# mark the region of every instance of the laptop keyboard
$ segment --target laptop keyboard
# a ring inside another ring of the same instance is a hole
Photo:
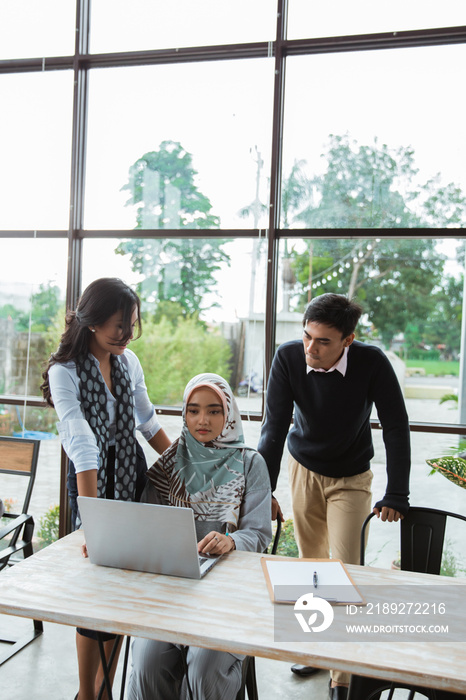
[[[213,559],[219,558],[216,556],[218,555],[199,555],[199,564],[202,566],[205,562],[210,561]]]

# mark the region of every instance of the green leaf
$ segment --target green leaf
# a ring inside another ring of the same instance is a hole
[[[441,474],[450,481],[462,488],[466,488],[466,460],[460,457],[449,457],[447,456],[434,459],[425,460],[432,469],[431,474],[437,472]]]

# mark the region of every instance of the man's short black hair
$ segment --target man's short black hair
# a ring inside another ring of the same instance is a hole
[[[334,327],[341,332],[343,339],[354,333],[356,326],[362,313],[362,307],[356,302],[349,299],[344,295],[330,293],[326,293],[314,298],[308,305],[304,313],[303,322],[304,327],[308,321],[324,324],[330,327]]]

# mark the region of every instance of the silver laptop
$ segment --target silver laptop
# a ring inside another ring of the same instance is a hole
[[[91,563],[111,567],[189,578],[200,579],[222,558],[218,556],[206,556],[198,554],[194,515],[190,508],[186,508],[84,497],[78,497],[78,504],[89,557]]]

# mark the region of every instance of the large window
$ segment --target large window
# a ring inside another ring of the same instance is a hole
[[[136,51],[156,49],[178,49],[182,47],[233,44],[263,41],[272,41],[275,37],[276,6],[274,2],[269,0],[226,0],[179,0],[165,3],[146,0],[92,0],[91,11],[91,49],[93,53],[121,51]]]
[[[282,223],[283,227],[324,228],[439,228],[464,226],[466,219],[466,176],[463,164],[466,158],[466,143],[461,113],[466,107],[466,97],[457,91],[456,70],[466,61],[466,45],[457,45],[360,52],[340,53],[293,57],[287,60],[282,196]],[[454,95],[455,109],[449,106]]]
[[[0,2],[0,59],[12,59],[35,58],[40,57],[45,62],[45,57],[53,57],[73,54],[75,46],[75,23],[76,8],[74,0],[39,0],[18,0],[18,2]]]
[[[66,240],[14,238],[0,238],[0,351],[2,355],[0,366],[0,393],[21,397],[30,396],[39,396],[43,365],[50,353],[56,349],[63,328],[66,286],[67,246]]]
[[[435,27],[451,27],[463,24],[465,19],[464,5],[461,0],[450,0],[445,3],[440,3],[436,0],[411,0],[407,3],[403,0],[393,0],[383,7],[371,0],[334,0],[330,3],[317,3],[306,0],[289,0],[289,12],[288,35],[289,39],[301,39],[309,37],[328,37],[350,35],[362,35],[372,33],[427,29]]]
[[[414,485],[427,486],[425,458],[456,447],[466,428],[466,400],[462,385],[464,348],[463,299],[466,208],[464,105],[461,71],[465,58],[464,2],[393,2],[382,12],[376,3],[359,0],[326,4],[296,0],[219,1],[79,0],[75,2],[25,0],[0,7],[0,88],[3,96],[0,117],[0,354],[0,430],[6,435],[23,429],[55,433],[54,416],[40,405],[40,369],[62,333],[65,306],[73,307],[82,289],[97,276],[119,276],[136,288],[143,302],[143,337],[132,345],[142,360],[151,396],[173,438],[179,429],[182,389],[192,373],[210,368],[228,376],[247,419],[247,442],[257,445],[266,381],[277,343],[300,336],[302,311],[310,298],[327,290],[355,295],[365,308],[359,337],[380,345],[392,359],[405,394],[413,435]],[[56,502],[61,478],[62,531],[66,525],[65,462],[60,473],[58,440],[49,440],[41,455],[57,445],[50,488],[41,494],[41,510]],[[379,444],[376,459],[383,474],[383,449]],[[373,415],[375,441],[382,439]]]
[[[1,154],[0,183],[1,203],[0,226],[2,230],[16,230],[67,229],[69,224],[73,79],[72,71],[63,72],[0,74],[0,89],[4,108],[0,110],[0,150]]]
[[[404,394],[410,420],[417,422],[459,423],[458,400],[462,339],[462,305],[464,286],[464,243],[463,239],[387,238],[331,238],[285,239],[281,244],[277,308],[277,334],[279,340],[301,336],[301,319],[306,304],[319,294],[327,292],[346,294],[358,300],[364,309],[357,331],[358,340],[377,345],[387,353],[394,367]],[[451,443],[451,437],[444,436],[443,450]]]
[[[142,362],[150,397],[154,404],[181,406],[184,387],[192,376],[205,371],[217,373],[227,378],[237,393],[240,406],[245,412],[260,412],[262,404],[265,306],[266,240],[201,238],[153,238],[86,240],[84,246],[83,287],[98,276],[118,276],[134,286],[142,300],[143,334],[131,346]]]
[[[249,228],[268,225],[267,212],[273,96],[273,58],[256,60],[211,62],[96,70],[91,73],[89,81],[89,119],[84,226],[89,229],[106,229]],[[263,205],[255,208],[256,196]]]
[[[0,435],[40,439],[38,469],[30,507],[35,519],[37,547],[48,540],[50,529],[42,526],[42,522],[52,523],[60,501],[60,442],[57,436],[55,410],[41,406],[38,399],[44,366],[50,353],[56,349],[63,327],[65,303],[67,255],[67,240],[0,238]],[[25,489],[24,478],[7,476],[0,480],[0,490],[9,510],[20,513],[23,502]]]

